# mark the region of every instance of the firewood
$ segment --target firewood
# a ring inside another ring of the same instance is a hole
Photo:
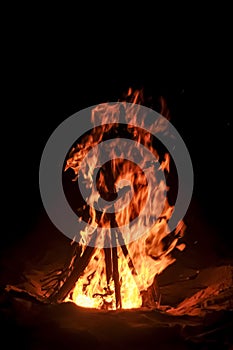
[[[116,233],[114,232],[111,233],[112,251],[112,258],[113,272],[113,276],[115,291],[116,304],[116,308],[121,308],[122,306],[121,298],[120,285],[119,276],[118,263],[118,259],[116,241]]]
[[[76,263],[70,275],[66,280],[62,286],[55,295],[50,296],[50,301],[53,302],[62,302],[72,290],[80,277],[83,273],[89,262],[95,250],[95,246],[87,246],[83,254],[82,255],[78,260],[78,264]],[[93,234],[90,244],[93,245],[96,240],[97,234],[97,229]]]
[[[116,307],[117,308],[121,308],[122,306],[121,298],[120,287],[119,275],[118,266],[118,260],[117,251],[117,247],[113,247],[112,250],[113,271],[113,277],[115,289]]]
[[[137,274],[137,273],[132,260],[130,257],[128,249],[126,245],[125,244],[122,234],[118,228],[117,230],[117,235],[118,241],[121,247],[123,253],[126,259],[127,259],[128,265],[130,269],[133,276],[136,276]]]
[[[112,276],[112,253],[111,248],[104,248],[105,259],[106,273],[107,286],[109,286],[110,281]]]

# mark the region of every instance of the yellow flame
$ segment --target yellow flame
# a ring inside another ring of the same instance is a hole
[[[121,247],[117,247],[118,264],[120,289],[123,309],[137,308],[142,306],[142,292],[146,291],[152,284],[156,275],[160,274],[166,267],[175,261],[170,254],[178,242],[178,235],[184,231],[184,223],[180,222],[169,245],[165,246],[163,242],[169,231],[166,223],[172,215],[173,208],[164,197],[164,193],[167,189],[166,183],[162,181],[156,183],[156,188],[148,189],[147,180],[153,173],[149,167],[146,174],[136,165],[119,157],[111,162],[111,170],[113,174],[116,188],[123,186],[124,181],[131,183],[134,189],[134,195],[130,203],[115,215],[118,226],[128,223],[138,216],[143,208],[148,197],[152,198],[150,212],[146,213],[149,217],[154,212],[161,213],[160,218],[148,232],[137,240],[127,245],[128,254],[124,254]],[[107,284],[104,249],[96,249],[89,263],[70,294],[65,301],[72,301],[78,305],[83,307],[115,309],[116,307],[113,276]],[[92,134],[88,136],[79,144],[73,148],[67,161],[65,169],[72,168],[77,177],[83,158],[88,154],[89,150],[102,141],[104,133],[110,130],[119,120],[120,112],[118,104],[102,104],[92,110],[92,122],[100,120],[103,125],[96,127]],[[152,146],[151,134],[142,129],[133,127],[129,124],[137,121],[137,105],[127,112],[128,131],[132,134],[133,140],[146,146],[158,160],[158,154]],[[91,181],[92,175],[98,161],[98,155],[94,154],[87,169],[83,169],[83,176]],[[99,190],[106,193],[108,190],[104,173],[100,172],[97,184]],[[164,159],[161,163],[159,169],[169,171],[170,158],[169,154],[165,154]],[[139,91],[134,92],[130,88],[127,97],[131,95],[133,103],[138,103],[141,95]],[[89,213],[92,227],[97,227],[95,210],[90,207]],[[103,213],[98,225],[106,228],[111,226]],[[87,236],[93,232],[81,232],[84,245],[87,240]],[[162,130],[167,127],[163,122],[157,126]],[[179,244],[177,249],[184,250],[184,244]],[[138,225],[144,224],[145,217],[142,217]],[[122,206],[128,200],[127,195],[123,199]],[[162,107],[165,114],[165,103],[162,99]],[[133,149],[129,149],[125,151],[130,155]],[[113,138],[112,143],[112,150],[115,150]]]

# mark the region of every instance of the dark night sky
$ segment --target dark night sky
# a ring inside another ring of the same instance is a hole
[[[16,241],[30,232],[37,224],[43,210],[39,194],[38,173],[40,157],[47,140],[55,128],[65,119],[82,108],[107,101],[116,101],[130,86],[134,88],[144,88],[146,96],[151,96],[153,101],[157,101],[159,96],[164,96],[171,114],[171,121],[179,132],[188,147],[193,162],[195,181],[194,197],[207,221],[216,228],[219,235],[228,231],[230,226],[226,216],[230,214],[230,207],[226,202],[229,196],[230,184],[229,154],[232,123],[228,115],[221,115],[221,107],[213,108],[213,103],[217,103],[221,99],[220,88],[207,96],[206,92],[208,88],[201,85],[194,89],[185,89],[189,84],[183,78],[182,69],[156,66],[156,61],[131,67],[123,64],[123,68],[110,62],[108,66],[104,64],[100,66],[96,63],[74,60],[71,65],[68,59],[66,62],[57,61],[54,55],[39,57],[32,54],[29,58],[25,53],[21,59],[10,65],[8,83],[6,90],[7,94],[8,112],[6,124],[8,142],[4,147],[4,171],[7,215],[3,219],[11,223],[3,238],[3,246]],[[224,228],[220,227],[224,219]]]

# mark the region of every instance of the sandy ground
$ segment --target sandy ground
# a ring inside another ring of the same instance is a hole
[[[165,270],[158,278],[161,295],[161,310],[147,310],[149,309],[113,311],[100,311],[82,308],[70,303],[56,304],[52,305],[39,301],[36,297],[42,298],[41,279],[56,268],[62,268],[69,258],[71,253],[70,241],[56,230],[45,216],[35,230],[16,245],[5,250],[1,257],[1,270],[0,274],[1,288],[0,304],[2,341],[6,341],[9,349],[13,348],[14,344],[25,349],[64,349],[73,347],[87,349],[230,349],[233,344],[232,332],[233,326],[232,268],[233,262],[232,257],[222,254],[218,255],[218,241],[213,235],[211,228],[203,222],[201,216],[196,212],[196,218],[191,215],[187,217],[188,226],[184,239],[187,248],[182,252],[175,252],[176,262]],[[9,286],[10,291],[6,291],[5,286]],[[12,291],[12,286],[16,287],[16,291]]]

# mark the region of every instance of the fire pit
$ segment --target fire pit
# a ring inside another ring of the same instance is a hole
[[[171,232],[168,223],[173,214],[174,205],[169,202],[174,199],[167,197],[168,190],[167,183],[171,178],[178,180],[174,164],[172,175],[169,174],[170,170],[171,157],[169,153],[156,136],[161,134],[165,135],[170,133],[169,138],[176,137],[169,129],[168,119],[151,115],[151,110],[144,110],[140,105],[140,93],[129,90],[128,97],[134,103],[109,103],[98,105],[91,109],[91,120],[94,126],[73,145],[65,162],[64,171],[69,171],[66,181],[73,175],[74,186],[69,194],[80,220],[84,220],[85,226],[73,238],[74,252],[65,271],[57,276],[56,272],[44,280],[44,287],[51,302],[72,301],[81,306],[107,309],[111,310],[121,308],[126,309],[159,305],[159,294],[156,278],[164,269],[175,261],[171,254],[174,249],[184,250],[185,244],[179,241],[183,237],[185,226],[181,218]],[[173,149],[177,148],[176,143],[172,142]],[[173,182],[173,186],[178,188],[178,184]],[[77,185],[80,192],[77,197]],[[72,199],[76,193],[76,202]],[[79,242],[76,246],[75,241]]]
[[[213,253],[199,245],[204,228],[197,227],[196,222],[189,226],[192,216],[189,210],[185,223],[181,219],[173,230],[169,230],[169,220],[172,216],[179,186],[176,167],[167,149],[141,126],[135,127],[133,120],[129,120],[119,104],[102,104],[93,109],[92,119],[102,119],[102,125],[90,130],[73,145],[65,160],[63,171],[63,186],[66,197],[73,210],[86,225],[72,240],[64,236],[45,218],[45,224],[19,247],[3,258],[3,266],[8,272],[2,276],[1,308],[3,328],[6,335],[9,330],[17,334],[21,345],[31,349],[65,348],[71,346],[100,349],[112,348],[143,349],[155,347],[163,349],[207,348],[213,345],[229,350],[232,343],[232,308],[233,302],[232,261],[219,263]],[[90,152],[104,141],[111,151],[111,160],[102,164],[98,151]],[[122,230],[122,226],[131,224],[135,233],[141,226],[150,227],[141,235],[132,238],[129,232]],[[140,93],[130,90],[126,100],[138,107]],[[9,256],[18,256],[19,271],[12,267]],[[153,162],[139,146],[149,149],[153,156]],[[88,203],[83,200],[78,183],[86,192]],[[128,147],[124,140],[126,136],[134,142],[134,147]],[[126,119],[126,126],[115,120],[123,114]],[[94,174],[96,181],[94,192],[90,191]],[[206,266],[200,257],[205,254],[209,258]],[[136,152],[137,163],[131,160],[130,155]],[[166,123],[159,126],[158,132],[165,131]],[[149,197],[151,205],[143,213]],[[31,253],[33,245],[37,247],[37,254]],[[193,240],[192,230],[199,232]],[[166,115],[164,100],[162,114]],[[99,228],[104,229],[105,235],[100,234]],[[123,157],[122,148],[127,157]],[[139,216],[139,222],[133,222]],[[107,122],[110,116],[112,123]]]

